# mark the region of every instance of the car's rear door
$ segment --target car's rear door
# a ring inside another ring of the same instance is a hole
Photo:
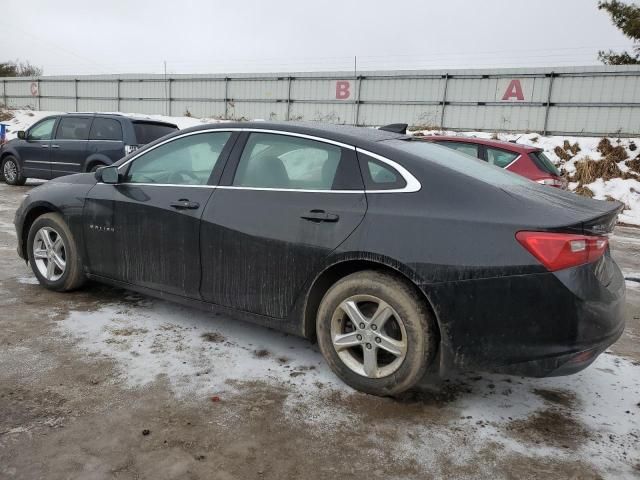
[[[92,116],[77,116],[62,116],[58,123],[54,137],[50,145],[50,154],[51,178],[81,172],[86,156],[90,129],[93,118]]]
[[[116,185],[98,184],[89,192],[84,211],[86,256],[91,273],[145,287],[187,297],[198,298],[200,282],[200,219],[231,146],[233,132],[215,131],[200,131],[173,138],[141,153],[129,163],[120,167],[122,180]]]
[[[305,282],[314,276],[325,258],[351,234],[364,217],[367,205],[361,176],[353,147],[293,134],[256,131],[242,135],[229,161],[222,181],[204,211],[201,230],[202,298],[207,301],[248,312],[279,318],[286,316]]]

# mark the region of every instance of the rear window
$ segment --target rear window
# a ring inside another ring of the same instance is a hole
[[[388,145],[436,164],[449,168],[454,171],[486,182],[493,185],[529,185],[530,181],[516,174],[491,165],[486,162],[448,148],[428,142],[412,140],[397,140],[395,139],[382,142]]]
[[[505,150],[488,147],[487,146],[486,151],[487,159],[488,163],[495,165],[499,167],[504,168],[511,164],[519,155],[518,153],[510,152]]]
[[[543,171],[551,174],[556,176],[560,176],[560,173],[556,167],[550,159],[541,151],[536,151],[529,154],[532,159],[539,169]]]
[[[159,123],[145,122],[133,122],[133,126],[135,131],[136,139],[138,145],[148,144],[166,135],[177,131],[178,129],[175,125]]]

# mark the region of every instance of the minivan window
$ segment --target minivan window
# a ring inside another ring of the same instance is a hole
[[[28,139],[31,140],[48,140],[52,138],[52,133],[56,118],[52,118],[43,121],[33,127],[29,130]]]
[[[92,119],[87,117],[62,117],[57,129],[55,138],[62,140],[87,140],[89,137],[89,132]]]
[[[345,185],[344,178],[353,178],[350,172],[357,172],[356,160],[352,157],[344,158],[340,147],[326,143],[292,136],[273,134],[252,133],[244,149],[232,185],[245,187],[314,190],[351,189],[352,180],[346,182],[350,185]]]
[[[142,154],[132,162],[126,176],[126,183],[148,183],[182,185],[206,185],[232,132],[208,132],[210,133],[193,134],[170,141]]]
[[[153,122],[146,122],[134,121],[133,125],[136,137],[137,145],[143,145],[152,142],[162,137],[178,130],[177,126],[169,124]]]
[[[95,118],[91,127],[89,139],[92,140],[101,140],[122,141],[122,128],[120,122],[116,120],[107,118]]]
[[[434,144],[430,142],[411,140],[398,140],[394,139],[381,142],[430,162],[450,169],[457,172],[486,182],[493,185],[530,185],[530,180],[503,169],[494,167],[481,160],[476,159],[468,155],[462,154],[454,150]]]

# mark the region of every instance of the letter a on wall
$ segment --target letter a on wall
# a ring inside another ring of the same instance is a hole
[[[510,82],[502,98],[503,101],[515,100],[519,101],[523,101],[524,97],[522,88],[521,83],[519,79],[514,79],[510,81]]]
[[[350,96],[350,82],[345,80],[336,81],[336,94],[335,98],[339,100],[347,100]]]

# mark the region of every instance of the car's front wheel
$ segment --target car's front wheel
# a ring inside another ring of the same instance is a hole
[[[29,262],[34,273],[42,285],[52,290],[59,291],[69,291],[80,287],[85,281],[82,262],[76,242],[70,230],[59,213],[49,213],[36,218],[29,231],[27,246]]]
[[[385,396],[399,393],[413,387],[424,375],[435,354],[437,334],[434,320],[429,310],[410,285],[399,278],[388,274],[374,271],[364,271],[352,274],[342,279],[330,288],[323,298],[318,312],[316,328],[319,346],[331,369],[346,383],[358,390],[371,394]]]
[[[13,155],[9,155],[3,159],[2,164],[2,173],[6,183],[12,185],[20,186],[25,184],[27,178],[23,174],[22,170],[16,158]]]

